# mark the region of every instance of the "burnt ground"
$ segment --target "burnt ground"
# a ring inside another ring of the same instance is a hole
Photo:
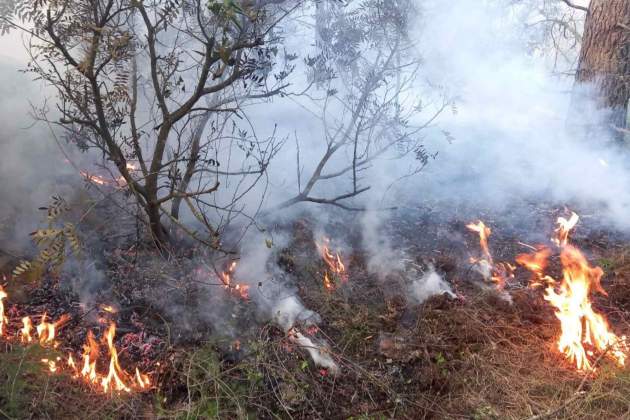
[[[516,255],[529,250],[523,245],[549,241],[557,216],[567,214],[562,206],[550,207],[526,204],[496,213],[454,209],[447,214],[431,206],[402,210],[381,228],[404,264],[384,277],[368,271],[368,258],[360,239],[361,226],[342,213],[323,229],[336,234],[333,240],[344,244],[349,280],[330,292],[322,286],[324,265],[317,253],[314,234],[320,229],[307,217],[273,229],[291,237],[287,246],[277,251],[276,262],[307,308],[320,313],[321,322],[313,337],[330,343],[330,353],[341,368],[338,375],[314,365],[307,352],[295,346],[283,331],[260,315],[252,303],[226,293],[222,287],[198,283],[192,256],[201,251],[188,248],[176,255],[158,256],[131,236],[117,239],[99,250],[104,277],[92,307],[78,305],[82,298],[63,276],[46,275],[42,284],[8,282],[11,300],[9,316],[17,320],[24,313],[47,311],[51,315],[72,314],[72,320],[60,332],[64,349],[79,349],[88,329],[100,330],[98,303],[116,301],[122,366],[137,366],[152,373],[157,387],[145,394],[100,396],[66,375],[49,375],[38,361],[53,350],[20,346],[4,340],[0,354],[0,417],[15,418],[411,418],[507,419],[511,418],[622,418],[630,416],[630,373],[601,356],[593,373],[578,372],[554,348],[560,325],[540,292],[526,287],[530,274],[519,267],[508,287],[514,301],[511,305],[490,289],[477,286],[480,280],[467,259],[479,252],[478,239],[464,224],[479,218],[493,229],[489,245],[496,261],[513,261]],[[606,273],[602,283],[609,296],[595,295],[594,306],[607,317],[618,335],[630,333],[630,238],[599,225],[594,212],[585,211],[571,242],[582,249],[592,264],[601,266]],[[431,263],[456,291],[458,297],[436,296],[419,305],[409,297],[408,286]],[[560,261],[554,256],[548,272],[558,278]],[[230,316],[208,316],[208,305],[217,313]],[[9,261],[3,269],[7,273],[14,261]]]

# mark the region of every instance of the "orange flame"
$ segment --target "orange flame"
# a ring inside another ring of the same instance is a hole
[[[336,288],[335,279],[344,283],[348,281],[348,276],[345,265],[342,260],[340,253],[338,252],[333,253],[330,249],[330,238],[323,237],[321,245],[320,243],[316,243],[318,250],[328,269],[333,277],[329,276],[327,272],[324,273],[323,284],[326,289],[331,291]]]
[[[579,370],[590,370],[594,367],[588,357],[593,355],[593,350],[604,352],[620,366],[625,364],[628,345],[625,336],[619,337],[611,331],[605,318],[593,310],[590,296],[592,291],[607,295],[601,284],[601,279],[604,273],[600,267],[591,267],[582,253],[575,247],[568,244],[569,234],[580,218],[573,212],[569,220],[561,217],[552,242],[559,246],[563,277],[559,285],[557,281],[544,273],[551,251],[548,247],[540,246],[534,254],[529,255],[525,254],[517,256],[516,261],[535,274],[531,284],[536,287],[547,283],[543,298],[555,308],[555,315],[560,320],[561,334],[557,343],[557,348]]]
[[[99,348],[98,344],[94,338],[92,331],[88,331],[87,339],[87,343],[83,345],[84,351],[82,356],[83,360],[83,367],[81,371],[81,375],[87,380],[92,383],[97,383],[96,363],[99,353]]]
[[[545,246],[539,246],[534,254],[521,254],[516,257],[516,262],[524,267],[533,273],[533,276],[530,282],[530,288],[538,287],[543,285],[545,280],[553,282],[553,279],[544,275],[545,270],[548,264],[548,260],[551,254],[551,250]]]
[[[607,295],[600,283],[603,272],[600,267],[591,267],[578,249],[570,245],[565,245],[561,252],[561,260],[563,267],[563,279],[557,290],[552,284],[546,288],[544,297],[556,310],[556,315],[561,324],[561,335],[557,344],[559,350],[574,364],[578,370],[590,370],[592,366],[588,358],[589,352],[585,349],[584,344],[600,351],[606,351],[618,365],[624,366],[628,347],[625,337],[619,337],[609,330],[608,324],[605,318],[593,310],[590,299],[590,293],[594,291]]]
[[[324,275],[324,287],[328,290],[334,290],[335,287],[333,282],[330,279],[327,272],[325,272]]]
[[[87,340],[83,346],[82,367],[81,371],[70,352],[64,362],[60,356],[53,360],[45,358],[40,361],[46,365],[50,373],[58,373],[70,370],[74,378],[81,378],[87,383],[104,392],[113,391],[121,391],[130,392],[134,390],[146,390],[151,388],[151,381],[149,375],[141,373],[137,367],[135,371],[135,376],[127,373],[120,367],[118,359],[118,352],[114,344],[116,328],[114,322],[110,324],[103,338],[107,345],[110,357],[108,375],[100,374],[97,370],[97,363],[100,353],[99,345],[92,332],[88,331]],[[57,347],[56,333],[71,317],[65,313],[56,322],[48,322],[48,315],[44,313],[35,329],[37,333],[39,343],[43,346],[50,346]],[[29,343],[33,341],[32,335],[33,325],[30,317],[26,316],[21,319],[23,327],[18,332],[22,343]],[[1,321],[0,326],[4,328],[8,323],[8,319],[4,313],[3,300],[9,297],[0,285],[0,307]],[[110,306],[103,306],[103,310],[114,309]]]
[[[515,267],[511,264],[504,262],[494,263],[493,258],[490,252],[488,244],[488,239],[492,232],[490,228],[485,225],[481,220],[475,223],[469,223],[466,227],[472,231],[478,233],[480,246],[482,251],[482,258],[470,258],[470,262],[477,265],[480,272],[487,281],[491,280],[495,285],[498,290],[502,290],[505,286],[507,279],[514,277],[514,273]]]
[[[138,385],[141,389],[146,389],[150,387],[150,379],[148,375],[140,373],[137,367],[136,366],[135,373],[135,378]]]
[[[232,261],[228,269],[220,274],[219,278],[223,284],[225,289],[229,290],[232,293],[239,296],[245,300],[249,299],[249,286],[242,284],[232,284],[232,277],[237,265],[236,261]]]
[[[493,260],[488,246],[488,239],[491,234],[491,229],[485,225],[481,220],[476,223],[471,223],[466,226],[468,229],[479,234],[480,244],[484,256],[488,264],[492,265]]]
[[[57,329],[59,328],[69,320],[69,316],[66,314],[62,315],[56,322],[52,323],[47,322],[47,315],[48,314],[44,313],[41,318],[40,322],[37,326],[36,329],[38,336],[40,345],[51,345],[56,346],[55,337]]]
[[[118,354],[113,342],[115,335],[116,327],[115,323],[111,323],[107,331],[105,336],[110,356],[109,372],[107,376],[102,380],[101,384],[105,392],[109,390],[111,385],[113,390],[120,391],[130,392],[131,390],[124,382],[122,378],[126,376],[125,372],[121,368],[118,361]]]
[[[106,179],[100,176],[96,175],[90,174],[86,171],[80,171],[81,176],[82,176],[88,181],[98,185],[108,185],[110,182]]]

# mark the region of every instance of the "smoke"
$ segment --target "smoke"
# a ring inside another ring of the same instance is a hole
[[[448,88],[456,97],[456,113],[445,113],[440,120],[439,130],[448,131],[451,142],[442,141],[437,129],[429,136],[430,147],[439,152],[438,157],[420,176],[402,186],[397,194],[411,205],[418,205],[417,195],[423,200],[447,202],[449,207],[464,205],[471,207],[501,209],[528,198],[602,208],[602,216],[617,227],[628,229],[628,210],[630,202],[628,169],[618,151],[607,145],[611,142],[604,132],[586,132],[587,126],[599,124],[606,111],[596,111],[588,102],[588,93],[572,94],[573,78],[553,74],[545,58],[529,54],[528,38],[523,31],[523,17],[503,1],[478,1],[473,8],[468,1],[455,0],[450,2],[427,1],[423,20],[424,26],[418,44],[423,46],[426,77]],[[567,121],[581,120],[583,126],[567,127]],[[573,115],[576,109],[585,110],[582,115]],[[587,101],[576,108],[575,100]]]
[[[429,266],[428,270],[419,278],[412,283],[410,288],[411,296],[415,299],[417,303],[422,303],[433,296],[445,294],[455,298],[455,295],[452,291],[450,286],[435,270],[434,266]]]

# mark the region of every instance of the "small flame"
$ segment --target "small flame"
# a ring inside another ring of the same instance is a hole
[[[100,306],[103,311],[113,314],[117,313],[117,309],[110,305],[102,305]]]
[[[336,288],[335,279],[344,283],[348,281],[348,276],[345,265],[339,252],[331,253],[330,246],[330,238],[324,237],[320,243],[316,243],[319,252],[327,267],[331,274],[329,277],[328,272],[324,272],[323,284],[326,289],[331,291]]]
[[[559,217],[557,220],[558,227],[555,231],[556,236],[552,240],[555,244],[561,247],[566,245],[568,242],[568,237],[571,230],[575,227],[579,220],[579,216],[574,212],[573,212],[568,220],[563,217]]]
[[[554,281],[550,277],[543,275],[548,264],[548,260],[551,254],[551,250],[545,246],[539,246],[533,254],[521,254],[516,257],[516,262],[524,267],[533,273],[533,276],[530,282],[530,286],[531,288],[542,286],[545,282]]]
[[[6,326],[8,323],[8,319],[5,312],[4,301],[8,296],[1,285],[0,286],[0,335],[1,337],[4,333]]]
[[[328,290],[333,290],[335,289],[335,285],[334,284],[330,279],[327,272],[325,272],[324,275],[324,287]]]
[[[55,339],[56,331],[64,324],[69,320],[69,316],[66,314],[62,315],[56,322],[51,323],[47,322],[47,315],[48,314],[44,313],[41,318],[40,323],[37,325],[36,330],[38,335],[39,341],[41,346],[50,345],[56,346]]]
[[[138,385],[141,389],[146,389],[150,387],[150,380],[148,375],[140,373],[140,372],[136,366],[135,373],[135,378]]]
[[[90,174],[86,171],[80,171],[81,176],[82,176],[88,181],[98,185],[108,185],[109,181],[103,177],[97,175],[91,174]]]
[[[58,369],[56,362],[45,358],[40,360],[42,361],[41,362],[48,366],[49,371],[52,373],[56,373]]]
[[[31,335],[32,327],[33,329],[32,322],[29,316],[26,316],[22,318],[22,322],[23,326],[20,331],[20,338],[21,342],[27,344],[27,343],[31,343],[33,339]]]
[[[110,357],[109,371],[107,376],[102,380],[101,384],[106,393],[112,386],[112,390],[130,392],[131,390],[124,382],[121,376],[124,377],[125,373],[121,368],[118,361],[118,354],[113,342],[115,335],[116,327],[115,323],[111,323],[105,335]]]
[[[469,223],[466,227],[472,231],[478,233],[479,237],[479,241],[482,252],[481,258],[470,258],[470,262],[477,265],[479,271],[483,276],[486,281],[492,281],[497,289],[501,290],[505,287],[507,280],[514,277],[515,266],[509,263],[504,262],[494,263],[493,258],[489,250],[488,239],[492,232],[490,228],[485,225],[481,220],[474,223]]]
[[[81,375],[90,382],[93,383],[97,383],[96,363],[99,353],[99,348],[98,344],[94,338],[92,331],[88,331],[87,339],[87,343],[83,347],[84,350],[83,355],[83,367],[81,371]]]
[[[223,272],[219,275],[219,278],[223,284],[225,289],[238,296],[245,300],[249,300],[249,286],[242,284],[233,284],[232,280],[233,274],[235,270],[237,265],[236,261],[232,261],[229,266],[227,270]]]

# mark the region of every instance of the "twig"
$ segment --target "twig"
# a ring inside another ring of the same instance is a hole
[[[586,12],[590,11],[589,10],[589,8],[584,6],[577,5],[572,2],[572,0],[560,0],[563,2],[568,6],[572,8]]]

